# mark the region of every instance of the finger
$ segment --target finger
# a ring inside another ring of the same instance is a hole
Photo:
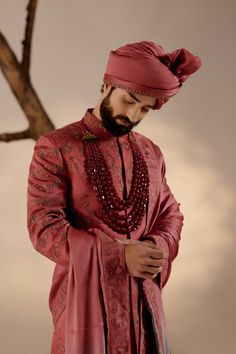
[[[126,245],[130,245],[142,243],[140,241],[136,240],[132,240],[128,239],[130,240],[123,240],[123,244]]]
[[[120,239],[116,238],[116,241],[123,244],[123,245],[127,245],[141,243],[141,242],[137,240],[125,239]]]
[[[168,253],[164,250],[163,250],[153,243],[145,240],[145,241],[142,242],[142,245],[147,248],[150,249],[156,250],[153,252],[154,251],[150,251],[150,254],[153,253],[153,257],[155,258],[159,258],[159,256],[158,252],[159,252],[161,256],[161,253],[165,259],[168,255]]]
[[[145,241],[142,242],[142,244],[143,246],[149,248],[156,249],[159,247],[153,243],[153,242],[145,240]]]
[[[165,262],[166,264],[166,259],[162,258],[155,259],[153,258],[145,258],[142,262],[144,266],[151,266],[155,267],[164,266]]]
[[[153,275],[154,274],[156,274],[162,271],[163,267],[164,266],[159,266],[155,267],[151,266],[145,266],[143,267],[142,268],[142,273],[149,273]]]
[[[141,244],[141,242],[137,240],[127,239],[129,240],[125,240],[125,244],[127,241],[127,244]]]
[[[153,241],[149,240],[145,240],[141,242],[150,244],[155,245],[155,243]]]
[[[144,273],[140,273],[136,276],[143,279],[154,279],[157,275],[158,273],[153,274],[146,272],[142,272]]]
[[[167,252],[159,248],[157,249],[147,248],[147,253],[146,253],[149,257],[154,258],[162,258],[167,259],[168,255]]]

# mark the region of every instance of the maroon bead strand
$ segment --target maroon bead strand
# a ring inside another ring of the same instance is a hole
[[[126,200],[121,200],[116,191],[112,180],[112,176],[105,159],[101,151],[99,141],[96,137],[93,139],[83,140],[85,157],[85,169],[95,191],[101,206],[99,213],[99,215],[106,225],[118,233],[123,234],[136,230],[140,225],[144,216],[149,198],[149,178],[147,165],[137,144],[132,141],[130,141],[133,157],[133,174],[130,192]],[[119,212],[125,212],[125,215],[120,215]]]

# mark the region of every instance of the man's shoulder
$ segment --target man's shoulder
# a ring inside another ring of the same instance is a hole
[[[162,152],[159,146],[150,139],[147,137],[137,132],[133,131],[132,133],[134,136],[134,137],[137,142],[141,147],[149,149],[154,151],[158,156],[162,155]]]
[[[70,123],[60,128],[58,128],[43,135],[42,138],[46,138],[52,141],[57,145],[59,146],[63,144],[63,145],[69,143],[73,141],[77,141],[82,139],[84,132],[84,126],[81,118],[81,120]]]

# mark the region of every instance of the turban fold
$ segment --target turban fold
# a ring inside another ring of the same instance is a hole
[[[185,80],[193,73],[198,70],[201,65],[201,59],[183,48],[175,50],[170,53],[166,53],[161,46],[153,42],[145,41],[128,44],[110,52],[109,58],[103,80],[105,84],[109,84],[113,86],[123,88],[129,91],[148,96],[153,96],[157,98],[154,109],[159,109],[169,98],[177,93]]]

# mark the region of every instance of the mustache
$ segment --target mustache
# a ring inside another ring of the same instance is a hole
[[[131,122],[129,118],[126,116],[120,115],[116,115],[115,117],[115,121],[116,120],[120,119],[124,121],[128,124],[130,125],[128,126],[134,126],[135,124]]]

